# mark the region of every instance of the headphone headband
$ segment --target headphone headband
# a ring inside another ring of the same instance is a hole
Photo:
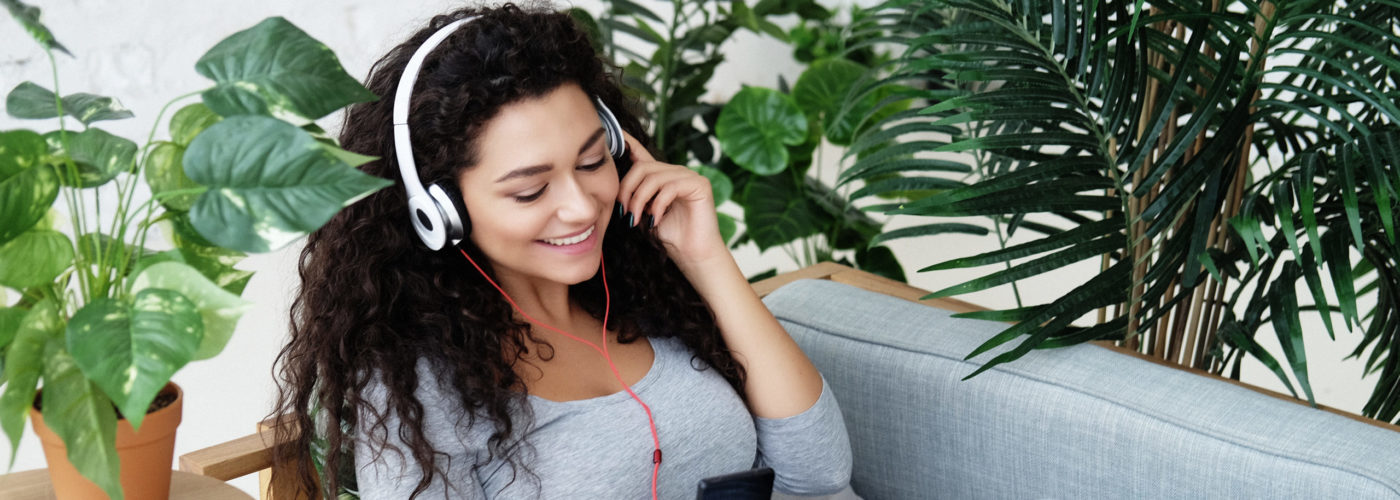
[[[433,34],[414,52],[402,73],[395,91],[392,114],[397,161],[410,196],[427,195],[418,177],[411,147],[399,147],[410,144],[410,131],[408,123],[408,114],[411,94],[426,56],[450,35],[463,25],[480,16],[470,16],[448,24]]]

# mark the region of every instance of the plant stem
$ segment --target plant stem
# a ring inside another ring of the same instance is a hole
[[[126,197],[120,199],[118,206],[118,215],[113,222],[112,235],[115,243],[121,243],[120,255],[114,264],[116,275],[114,283],[119,293],[124,293],[128,267],[133,259],[133,254],[138,254],[144,246],[152,212],[151,204],[157,199],[181,194],[185,191],[201,191],[205,188],[194,190],[181,190],[152,195],[151,199],[135,210],[140,211],[145,208],[144,223],[140,225],[134,248],[130,248],[125,244],[127,230],[134,220],[128,218],[129,208],[133,202],[137,179],[144,170],[149,167],[144,160],[153,146],[155,133],[169,108],[177,102],[202,93],[204,91],[196,91],[180,95],[170,100],[161,107],[148,133],[145,146],[137,157],[133,159],[136,173],[128,176],[125,192]]]
[[[65,187],[64,177],[65,169],[56,168],[65,202],[68,206],[70,219],[73,226],[74,266],[79,278],[79,287],[85,300],[89,297],[92,276],[80,247],[81,236],[85,233],[85,206],[80,188]],[[57,70],[57,64],[51,49],[46,47],[45,53],[49,60],[54,87],[55,104],[59,122],[59,138],[64,151],[63,160],[68,178],[75,186],[81,181],[76,164],[69,153],[71,149],[68,141],[65,116],[63,108]]]

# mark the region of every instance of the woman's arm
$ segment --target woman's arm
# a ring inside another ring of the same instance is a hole
[[[748,374],[744,390],[753,415],[764,418],[783,418],[799,414],[813,406],[822,393],[822,380],[814,366],[760,300],[747,281],[719,234],[710,184],[706,178],[684,167],[658,162],[629,135],[627,139],[634,162],[632,169],[622,181],[618,199],[635,218],[637,225],[645,225],[644,215],[653,216],[656,232],[672,259],[712,309],[725,342]]]
[[[755,293],[726,248],[723,252],[704,261],[676,263],[692,284],[711,307],[725,341],[747,373],[745,392],[754,416],[766,418],[783,418],[798,414],[813,406],[822,392],[822,381],[816,369]]]

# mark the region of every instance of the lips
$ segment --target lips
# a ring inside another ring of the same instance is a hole
[[[566,246],[578,244],[586,240],[592,235],[596,228],[596,224],[573,236],[555,239],[542,239],[541,241],[550,245],[557,246]]]

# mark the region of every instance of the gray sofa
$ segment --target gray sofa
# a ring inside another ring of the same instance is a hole
[[[1002,349],[965,362],[963,358],[984,340],[1005,328],[1005,324],[952,318],[948,311],[829,280],[801,280],[777,286],[763,300],[824,374],[842,408],[854,452],[853,491],[865,499],[946,498],[1234,498],[1367,499],[1400,498],[1400,433],[1383,426],[1371,425],[1095,345],[1039,351],[965,381],[959,380]]]

